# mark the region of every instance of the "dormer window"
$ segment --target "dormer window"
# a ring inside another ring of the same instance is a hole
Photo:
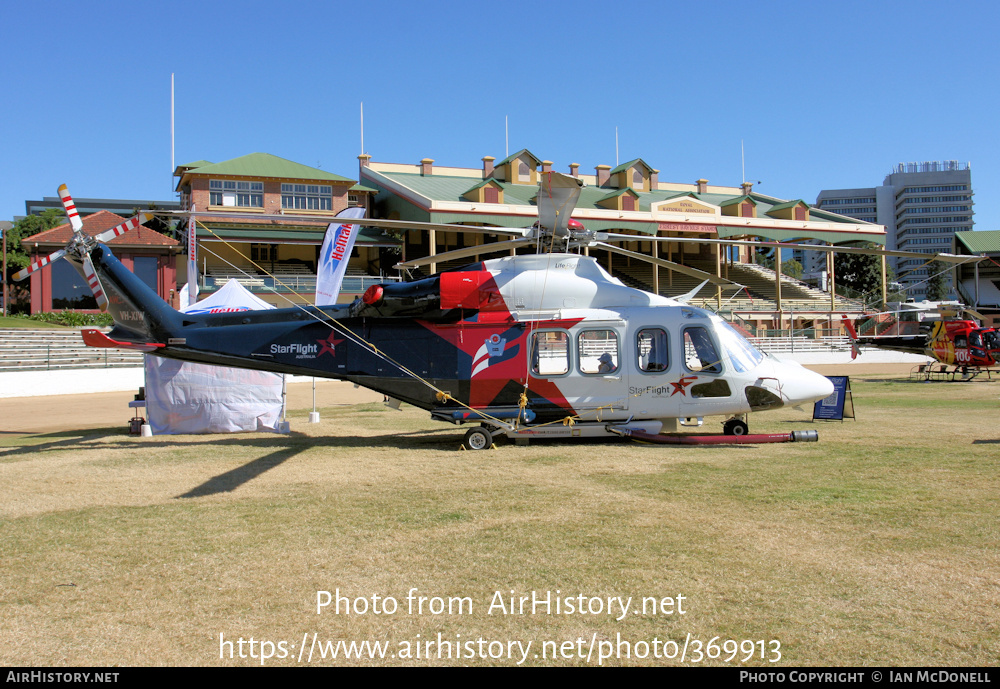
[[[247,182],[231,180],[210,180],[210,205],[230,207],[240,207],[263,208],[263,182]]]
[[[332,186],[296,184],[281,184],[282,209],[328,211],[332,209]]]
[[[497,181],[492,179],[487,179],[474,186],[462,194],[462,198],[467,201],[475,203],[503,203],[503,189]]]
[[[528,165],[523,161],[518,161],[518,180],[523,182],[530,181],[530,170]]]

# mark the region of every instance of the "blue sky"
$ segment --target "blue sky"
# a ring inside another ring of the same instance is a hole
[[[415,163],[428,156],[441,165],[477,167],[483,155],[505,156],[504,121],[509,117],[510,151],[526,148],[564,172],[572,161],[592,175],[595,164],[615,164],[615,127],[621,163],[640,156],[660,172],[660,181],[737,185],[741,180],[741,140],[745,150],[747,176],[761,193],[813,202],[821,188],[877,186],[898,162],[954,159],[972,164],[977,229],[1000,229],[1000,183],[997,22],[1000,11],[992,2],[719,2],[704,4],[661,2],[369,2],[268,3],[264,2],[41,2],[3,2],[4,52],[0,80],[7,103],[0,118],[0,220],[24,214],[24,199],[52,196],[63,181],[75,196],[174,200],[170,140],[170,74],[176,78],[176,164],[202,159],[218,162],[259,150],[356,179],[360,149],[359,104],[364,101],[366,150],[376,161]]]

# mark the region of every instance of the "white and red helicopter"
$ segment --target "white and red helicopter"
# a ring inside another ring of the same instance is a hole
[[[462,444],[473,451],[488,448],[502,435],[520,442],[529,439],[627,436],[670,442],[773,442],[816,440],[816,431],[748,436],[748,413],[811,403],[833,394],[830,380],[795,363],[762,353],[719,316],[686,303],[693,293],[670,299],[626,286],[577,249],[586,246],[611,246],[569,218],[581,190],[578,178],[545,172],[538,197],[539,221],[525,230],[368,220],[363,225],[398,229],[415,227],[511,234],[515,239],[438,255],[424,263],[535,244],[540,253],[489,259],[416,281],[376,285],[351,304],[220,314],[183,314],[171,308],[113,256],[103,243],[144,221],[141,215],[97,237],[86,236],[65,185],[59,189],[75,233],[69,245],[19,273],[18,280],[61,256],[71,261],[88,281],[100,305],[114,317],[112,332],[84,331],[84,340],[92,346],[129,348],[180,360],[347,380],[429,411],[436,420],[473,424]],[[676,429],[677,420],[700,423],[708,415],[725,419],[723,436],[666,436],[660,431]],[[729,281],[672,262],[643,257],[721,285]]]

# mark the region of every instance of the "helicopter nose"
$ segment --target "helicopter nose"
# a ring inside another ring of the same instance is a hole
[[[782,393],[787,399],[786,403],[790,406],[815,402],[830,396],[834,391],[833,383],[824,376],[809,370],[796,362],[782,360],[781,365],[784,370],[780,378],[782,382]]]

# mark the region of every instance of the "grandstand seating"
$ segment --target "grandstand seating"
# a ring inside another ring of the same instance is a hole
[[[83,342],[78,329],[37,329],[8,328],[0,330],[0,371],[54,370],[61,369],[133,367],[143,365],[143,354],[136,351],[87,347]]]

